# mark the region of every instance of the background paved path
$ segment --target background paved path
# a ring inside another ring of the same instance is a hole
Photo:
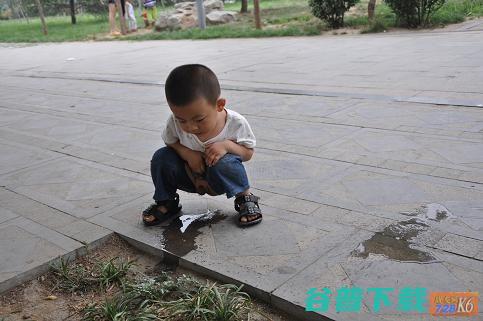
[[[446,31],[356,36],[196,41],[66,43],[34,45],[0,45],[0,290],[6,289],[46,269],[48,262],[60,255],[78,255],[87,243],[95,245],[115,230],[145,249],[161,248],[181,258],[179,263],[227,280],[247,283],[247,289],[281,308],[315,319],[322,316],[303,313],[307,289],[328,287],[334,291],[341,287],[427,287],[429,291],[483,291],[483,31],[477,26]],[[179,220],[163,227],[144,229],[137,214],[151,201],[152,189],[148,163],[154,150],[163,145],[159,134],[169,114],[161,86],[170,69],[182,63],[205,63],[218,74],[229,106],[247,116],[259,141],[255,157],[247,166],[254,190],[262,196],[265,222],[246,230],[235,227],[233,204],[222,197],[211,198],[182,194],[185,215],[217,213],[212,222],[195,222],[182,234]],[[395,305],[371,316],[372,299],[366,299],[362,314],[336,313],[333,303],[325,315],[336,320],[421,320],[421,315],[396,313]],[[397,291],[390,296],[394,305],[397,300]]]

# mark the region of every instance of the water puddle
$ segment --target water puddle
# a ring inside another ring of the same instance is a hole
[[[196,237],[202,233],[198,230],[202,227],[207,226],[210,226],[224,220],[227,216],[223,214],[218,210],[207,210],[205,213],[189,215],[183,215],[173,220],[168,226],[164,227],[163,236],[163,244],[165,249],[170,252],[179,256],[183,256],[197,248],[195,241]]]
[[[180,222],[181,221],[182,225],[180,229],[181,232],[184,233],[191,223],[198,221],[207,221],[211,219],[216,215],[217,211],[218,210],[210,211],[212,210],[208,210],[204,213],[191,215],[183,215],[179,217]]]
[[[414,216],[424,220],[427,219],[435,221],[441,221],[447,219],[453,219],[457,217],[451,213],[447,208],[440,204],[436,203],[429,203],[431,204],[424,205],[410,212],[401,212],[401,214],[408,216]]]
[[[443,205],[435,203],[431,203],[433,204],[429,204],[425,207],[426,209],[426,217],[431,220],[440,221],[444,220],[445,219],[455,218],[456,216],[454,215],[446,208]]]
[[[433,263],[437,260],[431,255],[421,250],[414,248],[415,240],[419,234],[430,229],[430,221],[434,221],[439,222],[443,220],[456,217],[450,211],[441,204],[431,203],[415,210],[409,213],[401,213],[412,217],[411,219],[392,224],[388,226],[381,232],[377,232],[369,239],[361,243],[351,254],[357,257],[368,258],[370,254],[382,255],[392,260],[404,262]]]
[[[411,219],[411,220],[399,222],[388,226],[381,232],[377,232],[369,239],[360,244],[352,253],[355,256],[364,258],[368,258],[370,254],[377,254],[382,255],[392,260],[410,262],[430,262],[436,259],[429,254],[417,249],[411,248],[411,239],[417,236],[419,233],[428,229],[428,225],[421,221],[416,219]]]

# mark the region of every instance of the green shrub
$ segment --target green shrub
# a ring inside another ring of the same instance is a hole
[[[327,22],[330,27],[335,28],[341,28],[344,24],[344,15],[346,11],[347,11],[360,0],[309,0],[309,5],[314,16],[318,18]]]
[[[372,20],[374,21],[369,22],[368,26],[361,31],[362,34],[369,33],[375,33],[384,32],[388,29],[384,21],[378,19]]]
[[[392,9],[396,15],[399,25],[412,28],[420,26],[426,26],[429,24],[431,16],[439,9],[445,4],[446,0],[384,0],[388,5]]]

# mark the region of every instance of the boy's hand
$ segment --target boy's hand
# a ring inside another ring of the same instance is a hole
[[[213,143],[205,147],[205,157],[206,165],[210,167],[215,165],[218,161],[220,159],[225,155],[226,155],[228,151],[227,150],[226,141],[222,141],[224,142],[219,142]]]
[[[201,152],[195,151],[190,151],[185,155],[185,159],[192,172],[196,173],[201,174],[205,172],[205,162],[203,158],[203,154]]]

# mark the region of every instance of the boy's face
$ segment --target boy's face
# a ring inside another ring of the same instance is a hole
[[[198,98],[189,104],[184,106],[178,107],[170,104],[170,108],[176,120],[179,124],[182,130],[189,133],[199,136],[210,133],[216,126],[218,118],[218,113],[222,112],[224,109],[226,101],[223,97],[218,99],[215,105],[211,104],[204,98]]]

